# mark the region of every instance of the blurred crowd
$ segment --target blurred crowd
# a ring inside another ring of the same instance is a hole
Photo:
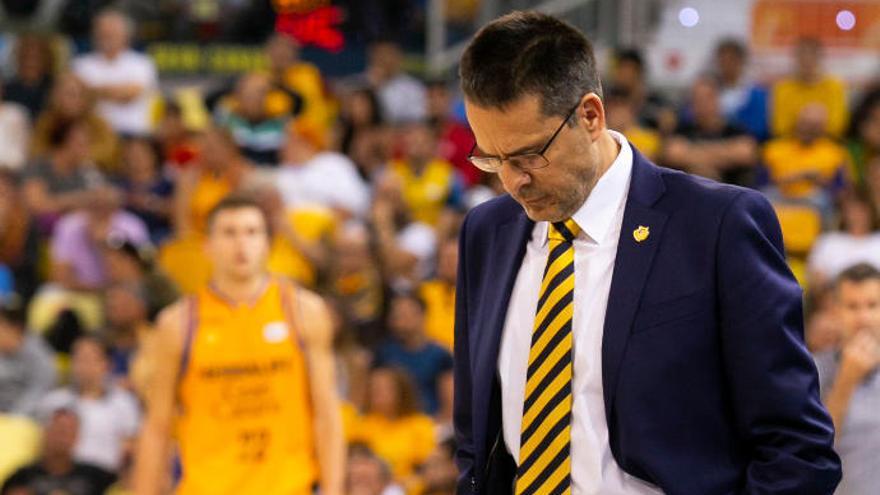
[[[1,0],[0,5],[0,30],[32,30],[56,32],[63,35],[79,49],[88,47],[92,20],[96,11],[112,6],[123,9],[138,20],[139,30],[138,43],[164,42],[235,43],[261,43],[286,15],[301,16],[315,15],[309,20],[313,25],[305,29],[331,27],[340,31],[351,48],[360,51],[363,42],[392,35],[408,47],[422,46],[426,40],[424,27],[429,4],[426,0]],[[480,0],[448,0],[445,4],[445,17],[449,28],[466,27],[465,32],[470,31],[480,6]],[[337,17],[333,11],[344,13]]]
[[[206,282],[211,269],[202,252],[207,212],[231,191],[257,196],[274,222],[270,269],[324,295],[335,317],[338,376],[349,448],[348,493],[358,495],[453,494],[456,474],[451,422],[454,297],[460,225],[467,210],[503,192],[498,179],[469,165],[468,154],[474,144],[453,79],[418,77],[403,70],[402,48],[388,40],[371,43],[364,71],[332,80],[300,56],[300,46],[288,36],[273,34],[264,43],[266,70],[241,75],[232,87],[167,88],[150,58],[131,48],[136,25],[119,11],[107,10],[91,19],[91,47],[60,49],[57,38],[24,34],[14,44],[12,71],[0,86],[0,448],[1,495],[126,493],[144,394],[154,364],[138,357],[150,345],[153,320],[163,307]],[[680,96],[654,91],[638,49],[618,49],[603,84],[608,126],[623,133],[641,152],[659,164],[765,192],[777,208],[792,269],[805,288],[808,343],[817,356],[855,355],[870,339],[844,329],[842,282],[878,281],[877,290],[857,293],[875,303],[856,327],[880,325],[880,282],[870,274],[880,266],[880,87],[854,91],[822,67],[823,49],[818,40],[802,39],[792,51],[793,72],[780,80],[764,81],[750,70],[748,46],[732,38],[719,44],[710,65]],[[880,420],[866,419],[872,438],[880,441]],[[865,372],[852,385],[876,378]]]

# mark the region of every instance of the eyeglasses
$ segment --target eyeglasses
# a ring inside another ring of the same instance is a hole
[[[468,160],[479,169],[489,173],[497,173],[501,168],[505,160],[512,166],[520,170],[531,170],[543,168],[549,165],[549,161],[544,155],[566,124],[580,104],[579,102],[576,106],[571,109],[544,146],[537,152],[524,153],[503,158],[495,156],[480,156],[473,154],[477,149],[476,141],[468,155]]]

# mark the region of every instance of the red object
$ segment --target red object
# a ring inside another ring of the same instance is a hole
[[[668,69],[672,71],[678,71],[681,67],[683,62],[681,52],[675,51],[668,54],[665,61]]]
[[[303,45],[314,45],[333,52],[339,52],[343,49],[345,44],[343,34],[335,27],[343,21],[343,15],[340,8],[332,6],[324,6],[307,13],[282,12],[277,15],[275,30],[293,37]]]
[[[330,0],[273,0],[272,4],[276,12],[281,13],[307,13],[312,11],[319,7],[325,6],[330,3]]]
[[[186,168],[192,164],[198,157],[198,151],[195,146],[188,144],[180,144],[172,147],[166,151],[166,161],[179,168]]]
[[[483,173],[468,161],[468,154],[473,146],[475,139],[471,130],[466,126],[454,120],[448,120],[443,126],[439,140],[439,155],[450,162],[458,170],[465,182],[466,186],[470,187],[480,182]]]

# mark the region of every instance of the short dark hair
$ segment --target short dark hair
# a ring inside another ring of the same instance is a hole
[[[582,33],[572,26],[554,17],[542,13],[517,11],[494,20],[479,31],[463,53],[460,64],[460,74],[462,91],[467,99],[480,106],[503,108],[526,95],[534,95],[540,98],[542,113],[547,116],[565,116],[583,95],[591,92],[601,96],[601,84],[591,43]]]
[[[638,49],[630,47],[623,47],[617,49],[614,56],[614,60],[616,64],[626,63],[630,63],[636,66],[640,73],[644,73],[645,65],[643,57]]]
[[[48,134],[48,143],[51,149],[56,149],[66,144],[70,135],[77,129],[87,124],[84,120],[76,118],[72,119],[62,118],[50,126]]]
[[[0,299],[0,321],[6,323],[15,329],[24,332],[26,327],[27,317],[26,310],[21,298],[17,294],[13,294]]]
[[[729,38],[725,38],[720,41],[716,47],[716,54],[719,54],[724,51],[731,51],[743,59],[747,57],[748,53],[747,47],[740,39],[731,37]]]
[[[868,210],[869,222],[869,227],[872,232],[880,226],[880,211],[875,207],[871,196],[871,192],[865,187],[856,187],[841,195],[838,199],[837,210],[842,213],[844,208],[847,204],[856,203],[860,204]],[[847,231],[851,228],[845,214],[840,214],[840,230]]]
[[[397,415],[402,418],[408,417],[421,412],[421,406],[417,387],[413,377],[402,368],[398,366],[387,365],[383,363],[375,366],[371,369],[371,374],[379,372],[387,372],[391,376],[398,395],[398,406]],[[373,411],[373,405],[369,396],[365,409],[368,413]]]
[[[95,345],[98,349],[103,357],[109,362],[112,357],[112,347],[106,339],[98,335],[90,334],[84,334],[76,339],[71,347],[75,347],[81,343],[89,343]]]
[[[158,140],[152,137],[144,135],[134,135],[132,136],[123,137],[122,142],[125,146],[138,145],[143,145],[151,154],[157,163],[161,160],[162,154],[162,150],[161,145]]]
[[[844,282],[857,283],[862,283],[868,281],[875,280],[880,281],[880,270],[872,264],[866,263],[858,263],[846,269],[837,276],[835,283],[835,288],[839,288]]]
[[[14,189],[18,187],[21,183],[21,179],[19,175],[14,171],[6,168],[0,168],[0,183],[6,184],[10,186]]]
[[[453,458],[457,450],[457,442],[454,436],[451,435],[439,442],[439,445],[446,451],[449,458]]]
[[[605,91],[605,98],[606,102],[618,101],[621,102],[631,102],[632,96],[632,91],[628,88],[618,85],[614,85]]]
[[[430,89],[438,88],[445,90],[449,90],[451,82],[450,78],[442,75],[427,78],[424,82],[425,86]]]
[[[420,309],[423,314],[427,312],[427,302],[417,292],[410,290],[406,291],[398,291],[393,293],[392,300],[398,299],[403,300],[407,300],[415,303]]]
[[[164,101],[164,115],[172,115],[176,117],[183,117],[183,109],[179,103],[173,99],[169,98]]]
[[[265,224],[267,235],[271,237],[272,233],[271,224],[268,213],[266,211],[256,198],[249,194],[237,193],[233,193],[220,200],[215,206],[211,208],[207,216],[207,229],[210,231],[217,216],[221,213],[225,211],[254,208],[260,212]]]
[[[390,481],[392,477],[391,469],[385,460],[378,456],[368,444],[360,441],[355,441],[348,444],[348,453],[349,459],[359,457],[365,460],[368,460],[380,469],[382,478],[386,482]]]
[[[806,36],[798,39],[796,46],[796,49],[799,50],[807,49],[816,51],[821,52],[824,48],[822,43],[820,39],[815,37],[810,36]]]
[[[708,73],[701,73],[696,76],[693,80],[691,84],[691,88],[693,88],[700,84],[709,86],[715,90],[719,92],[721,88],[721,84],[719,80],[714,74]]]

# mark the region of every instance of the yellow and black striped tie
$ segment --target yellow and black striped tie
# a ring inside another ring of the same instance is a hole
[[[572,346],[572,329],[574,282],[574,252],[573,241],[580,231],[573,219],[553,224],[549,228],[549,254],[542,281],[529,354],[521,430],[521,438],[515,495],[547,494],[554,495],[571,494],[571,479],[570,442],[572,402],[571,387],[573,371]]]

